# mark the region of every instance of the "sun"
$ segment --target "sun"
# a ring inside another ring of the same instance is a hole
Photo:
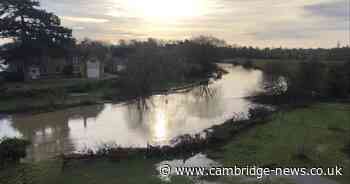
[[[199,16],[204,13],[205,3],[201,0],[127,0],[125,5],[127,10],[134,14],[137,14],[145,18],[152,19],[174,19],[189,18]]]

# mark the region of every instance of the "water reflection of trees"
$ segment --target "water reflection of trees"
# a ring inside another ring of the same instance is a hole
[[[223,105],[222,107],[221,94],[220,96],[221,91],[219,87],[212,85],[202,85],[194,88],[191,92],[191,96],[194,100],[192,102],[187,104],[187,106],[188,112],[195,116],[202,118],[211,118],[219,116],[224,112]]]
[[[87,119],[92,118],[96,118],[105,107],[102,105],[98,105],[94,106],[88,106],[69,109],[61,111],[25,116],[13,116],[12,121],[13,121],[12,126],[17,130],[27,139],[31,141],[32,145],[29,150],[29,158],[35,160],[40,160],[44,158],[51,157],[58,153],[75,151],[75,146],[73,142],[70,138],[70,129],[69,124],[70,120],[75,119],[80,119],[83,127],[87,128]]]
[[[177,93],[171,94],[171,98],[167,95],[163,95],[155,96],[148,98],[139,98],[128,105],[128,113],[129,118],[127,121],[136,126],[146,120],[145,118],[152,116],[152,111],[157,108],[165,109],[165,108],[169,111],[176,111],[181,108],[185,108],[187,113],[194,116],[205,118],[215,117],[222,114],[224,111],[219,103],[222,103],[220,95],[220,88],[216,86],[207,84],[205,85],[200,85],[182,93]],[[168,112],[168,114],[175,114],[175,112]]]
[[[154,120],[156,115],[156,110],[158,109],[167,110],[167,106],[169,102],[168,97],[167,95],[154,95],[156,96],[144,97],[140,97],[134,100],[127,104],[126,105],[126,112],[125,121],[128,122],[128,127],[135,130],[135,129],[139,129],[142,126],[145,131],[149,131],[150,130],[146,130],[149,125],[149,124],[153,123]]]
[[[209,85],[202,85],[195,87],[192,91],[192,93],[193,97],[197,100],[203,100],[203,99],[207,101],[211,100],[215,98],[218,92],[218,88],[213,87]]]
[[[148,98],[141,98],[141,97],[134,100],[127,104],[126,105],[127,112],[126,113],[127,115],[125,116],[126,120],[127,123],[128,121],[128,126],[133,129],[140,127],[140,125],[144,122],[146,114],[149,111],[150,107],[150,103]]]

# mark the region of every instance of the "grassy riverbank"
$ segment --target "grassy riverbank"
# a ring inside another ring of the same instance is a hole
[[[109,96],[118,93],[117,87],[114,85],[115,79],[96,80],[80,79],[49,79],[47,80],[42,80],[29,82],[15,83],[9,83],[2,86],[0,105],[0,112],[5,113],[32,112],[42,112],[83,105],[94,104],[104,100]]]
[[[103,160],[71,163],[69,168],[66,168],[63,172],[61,169],[61,162],[58,160],[44,161],[39,163],[27,164],[23,164],[17,167],[9,168],[0,172],[0,184],[18,184],[22,183],[31,184],[95,184],[116,184],[123,183],[138,184],[140,183],[151,184],[162,183],[156,176],[156,170],[152,169],[153,164],[157,163],[153,160],[134,160],[126,160],[119,162],[114,162],[107,160]]]
[[[18,113],[38,113],[52,111],[66,108],[110,102],[118,102],[132,99],[133,97],[123,92],[120,82],[117,78],[108,78],[104,80],[72,79],[58,79],[42,80],[23,83],[10,83],[3,86],[0,90],[0,113],[5,113],[9,114]],[[207,80],[204,78],[200,78],[196,79],[191,79],[184,81],[162,83],[152,90],[154,93],[158,93],[176,89],[180,89],[198,84]]]
[[[349,150],[345,151],[350,142],[350,104],[318,104],[309,107],[293,110],[289,112],[282,112],[275,114],[272,121],[268,123],[260,125],[241,134],[224,146],[220,152],[212,152],[208,154],[214,158],[219,158],[219,161],[226,166],[238,165],[242,166],[251,165],[257,165],[267,167],[321,167],[325,168],[339,166],[344,167],[344,176],[329,177],[338,181],[343,184],[346,184],[350,179],[350,155]]]

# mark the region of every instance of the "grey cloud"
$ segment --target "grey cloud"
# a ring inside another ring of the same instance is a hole
[[[308,39],[318,39],[323,32],[346,31],[349,29],[347,24],[344,24],[344,22],[334,21],[334,19],[319,19],[321,20],[300,21],[277,22],[268,24],[258,31],[254,32],[248,33],[248,35],[252,36],[259,40],[285,39],[301,39],[299,40]]]
[[[109,24],[88,24],[88,23],[81,26],[85,29],[76,30],[76,32],[73,28],[73,34],[79,39],[85,38],[86,37],[99,40],[108,40],[112,41],[113,40],[117,40],[121,38],[139,38],[146,37],[147,35],[131,31],[127,31],[123,29],[116,28],[116,26]],[[80,27],[80,25],[76,24],[75,25],[71,27]]]
[[[107,12],[112,8],[116,11],[124,11],[120,8],[116,7],[118,3],[113,3],[113,1],[103,0],[40,0],[41,6],[49,11],[53,12],[60,16],[73,17],[87,19],[95,19],[108,20],[109,23],[118,24],[122,25],[131,23],[135,25],[141,21],[137,18],[129,17],[115,17],[107,15]]]
[[[349,9],[350,7],[349,0],[336,0],[333,2],[323,3],[305,6],[304,9],[311,14],[321,16],[327,17],[331,17],[348,18],[349,16]]]
[[[123,11],[122,9],[118,8],[116,3],[112,1],[106,0],[40,0],[41,7],[60,16],[64,25],[73,29],[74,36],[80,39],[85,37],[89,37],[95,39],[107,39],[122,37],[132,36],[137,37],[141,37],[145,35],[138,34],[128,31],[115,30],[116,25],[117,26],[126,30],[131,27],[137,27],[140,23],[140,19],[136,18],[128,17],[114,17],[105,14],[112,8],[116,11]]]
[[[311,5],[305,6],[303,7],[306,12],[305,18],[298,21],[289,21],[279,22],[265,23],[263,28],[258,31],[249,33],[247,34],[259,40],[280,39],[298,39],[302,40],[309,39],[316,39],[322,37],[322,33],[327,32],[347,32],[349,29],[349,0],[336,0],[333,2],[327,2]]]
[[[180,38],[186,35],[207,33],[216,36],[221,36],[228,40],[236,40],[245,42],[263,41],[267,40],[271,41],[287,39],[296,40],[302,44],[306,40],[328,40],[337,38],[339,31],[349,30],[348,25],[345,21],[349,10],[347,4],[348,0],[330,0],[326,2],[306,6],[302,1],[278,0],[207,0],[213,3],[211,3],[207,12],[202,16],[194,17],[181,21],[171,21],[163,23],[153,23],[141,17],[132,17],[125,8],[118,4],[118,0],[40,0],[43,8],[60,16],[75,17],[70,20],[62,20],[65,26],[73,28],[73,33],[77,38],[88,37],[95,39],[116,40],[120,38],[141,38],[147,36],[145,32],[151,36],[176,37]],[[99,23],[92,23],[88,21],[93,19],[108,20],[107,22],[103,21]],[[320,36],[324,32],[331,32],[325,37]],[[288,14],[293,18],[295,14],[296,19],[289,19]],[[117,14],[112,17],[111,13],[115,12]]]
[[[316,29],[331,31],[348,31],[350,28],[350,21],[349,23],[350,15],[350,1],[348,0],[335,0],[332,2],[326,2],[312,5],[304,6],[304,8],[307,13],[308,17],[306,15],[306,18],[313,18],[318,17],[317,21],[314,25]]]
[[[292,28],[288,27],[282,28],[274,28],[272,27],[261,31],[249,33],[247,33],[248,36],[252,36],[259,40],[266,40],[285,39],[303,39],[315,37],[315,33],[313,31],[300,29],[298,28]]]
[[[59,15],[80,16],[96,15],[100,15],[102,11],[103,12],[106,12],[108,7],[111,7],[112,5],[111,3],[107,1],[87,0],[40,0],[41,6],[48,10],[48,11],[52,11]]]

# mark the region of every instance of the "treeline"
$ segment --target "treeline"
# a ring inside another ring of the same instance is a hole
[[[316,59],[309,60],[311,61],[300,62],[287,66],[285,64],[278,62],[269,62],[263,69],[266,75],[265,80],[266,80],[265,89],[275,99],[271,100],[276,103],[293,102],[306,102],[316,100],[348,99],[350,92],[350,61],[344,62],[336,62],[332,63],[326,62],[321,62]]]
[[[218,40],[212,37],[201,36],[185,41],[187,42],[168,43],[154,39],[149,39],[146,41],[139,41],[123,42],[119,45],[115,45],[111,47],[112,58],[121,57],[127,58],[127,62],[125,62],[125,69],[120,74],[123,89],[129,94],[140,96],[150,95],[151,91],[162,89],[177,84],[193,81],[199,78],[203,79],[207,79],[214,73],[218,72],[219,68],[214,64],[218,59]]]
[[[223,40],[210,36],[200,36],[194,39],[198,41],[201,39],[209,39],[216,47],[216,54],[217,58],[224,59],[237,58],[260,59],[282,59],[305,60],[309,60],[315,58],[331,61],[345,61],[350,60],[350,47],[342,47],[326,49],[324,48],[313,49],[297,48],[263,48],[247,46],[243,46],[229,45]],[[143,43],[136,40],[127,41],[121,40],[119,44],[114,46],[115,50],[115,54],[123,56],[130,51],[130,45],[139,45]],[[178,48],[179,45],[190,45],[192,40],[167,41],[150,38],[149,40],[152,40],[160,46],[164,48]]]
[[[313,58],[318,58],[324,60],[328,60],[332,61],[337,60],[342,60],[342,61],[350,59],[350,48],[348,47],[325,49],[321,48],[317,49],[306,49],[298,48],[300,49],[295,48],[291,49],[287,48],[264,48],[242,47],[238,47],[228,46],[220,48],[220,54],[221,58],[234,58],[241,57],[239,58],[260,59],[284,59],[303,60],[307,60]]]

